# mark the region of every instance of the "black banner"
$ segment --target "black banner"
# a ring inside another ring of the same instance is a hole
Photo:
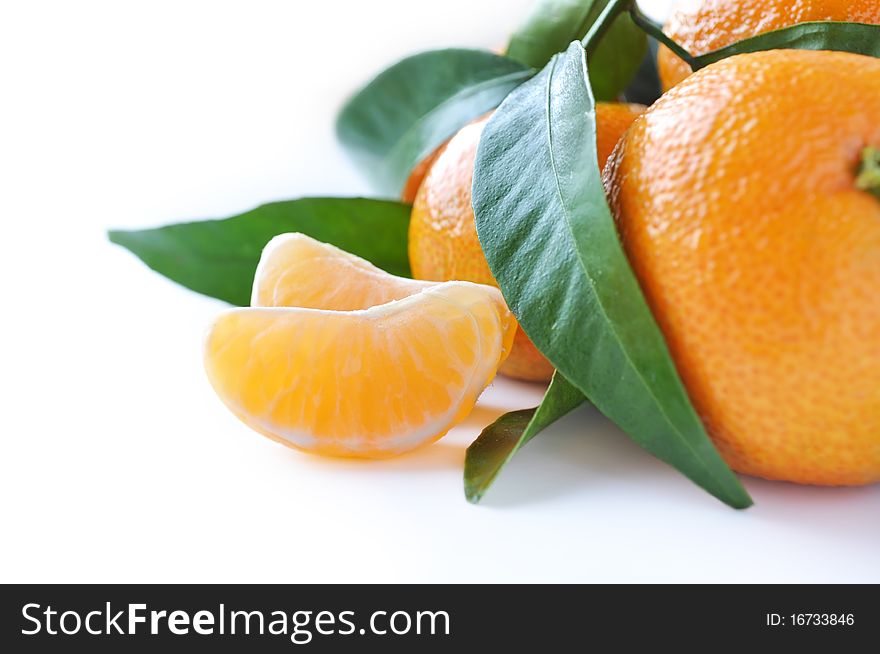
[[[0,647],[6,652],[123,652],[132,647],[162,652],[223,651],[249,652],[342,651],[381,648],[386,651],[429,652],[479,646],[556,651],[614,643],[614,652],[638,645],[702,648],[742,646],[751,650],[760,645],[849,648],[874,642],[880,637],[880,602],[876,586],[583,586],[303,585],[299,586],[215,585],[191,586],[144,585],[2,586]]]

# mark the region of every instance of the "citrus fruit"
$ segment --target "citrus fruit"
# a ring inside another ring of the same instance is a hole
[[[479,138],[490,116],[485,116],[461,129],[438,153],[420,187],[413,206],[409,235],[409,256],[413,275],[418,279],[440,281],[459,279],[497,286],[482,251],[477,235],[471,201],[471,189],[474,165]],[[598,128],[597,141],[600,164],[604,164],[620,137],[645,107],[639,105],[600,103],[596,107]],[[531,381],[547,381],[553,375],[553,368],[522,331],[518,329],[511,353],[499,372],[511,377]]]
[[[324,455],[381,458],[396,455],[437,439],[468,415],[509,350],[515,326],[497,288],[465,282],[426,284],[394,277],[353,256],[298,234],[276,238],[267,248],[255,282],[254,298],[261,303],[284,302],[287,306],[262,306],[229,310],[219,316],[209,330],[205,347],[205,367],[214,389],[235,415],[255,430],[282,444]]]
[[[264,248],[255,275],[251,300],[251,306],[283,306],[344,311],[365,309],[409,296],[436,284],[391,275],[359,257],[299,233],[277,235]]]
[[[764,478],[823,485],[859,485],[880,480],[880,194],[880,92],[880,59],[839,52],[780,50],[731,57],[698,72],[674,87],[632,125],[605,168],[605,179],[625,249],[690,396],[720,452],[735,470]]]
[[[693,55],[700,55],[732,44],[737,41],[799,23],[813,21],[845,21],[880,24],[880,3],[876,0],[687,0],[678,2],[664,28],[664,32]],[[690,67],[665,46],[661,46],[658,53],[658,67],[663,89],[667,90],[692,73]]]

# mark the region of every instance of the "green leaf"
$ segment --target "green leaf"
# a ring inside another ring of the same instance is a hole
[[[610,101],[617,100],[619,95],[626,87],[636,74],[647,51],[647,38],[644,32],[635,25],[628,14],[621,14],[616,18],[595,49],[589,56],[590,69],[590,80],[595,98],[599,101]],[[600,0],[600,11],[613,0]]]
[[[777,49],[827,50],[847,52],[875,57],[880,57],[880,25],[844,22],[819,21],[802,23],[742,40],[723,48],[695,57],[689,63],[695,71],[728,57],[739,54]]]
[[[574,40],[580,40],[586,34],[597,15],[596,8],[602,4],[601,0],[538,0],[524,22],[511,36],[506,55],[533,68],[542,68],[554,55],[563,50]]]
[[[502,416],[483,430],[479,436],[467,449],[464,470],[464,487],[467,500],[473,503],[478,503],[502,469],[522,447],[538,433],[586,401],[584,395],[560,375],[556,373],[541,403],[537,408],[511,412]]]
[[[580,43],[573,43],[565,54],[556,56],[540,74],[511,94],[486,126],[477,153],[473,197],[478,234],[492,272],[523,329],[563,376],[639,444],[732,507],[747,507],[752,501],[711,443],[678,375],[663,338],[622,249],[605,195],[597,160],[594,100],[590,89],[585,52]]]
[[[332,244],[369,260],[392,274],[409,276],[407,237],[410,205],[389,201],[354,198],[304,198],[296,200],[270,203],[231,218],[177,224],[151,229],[132,231],[109,231],[109,239],[134,253],[155,271],[192,290],[240,306],[248,305],[255,271],[263,248],[277,234],[289,232],[301,232],[318,240]]]
[[[513,60],[485,51],[462,49],[447,49],[427,52],[404,59],[383,72],[360,91],[344,106],[337,120],[337,135],[362,171],[380,192],[398,197],[412,169],[464,125],[498,106],[511,90],[532,76],[535,71]]]
[[[522,26],[512,35],[508,48],[508,56],[534,68],[541,68],[557,53],[565,50],[572,41],[582,39],[611,0],[540,0]],[[591,80],[595,97],[600,100],[615,100],[633,77],[638,69],[646,51],[646,38],[644,32],[637,27],[627,14],[618,16],[590,57]]]

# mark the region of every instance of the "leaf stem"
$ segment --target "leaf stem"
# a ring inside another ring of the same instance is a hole
[[[695,64],[695,57],[676,42],[666,35],[663,31],[661,26],[655,23],[642,12],[638,6],[638,2],[633,2],[629,9],[630,16],[637,25],[645,32],[665,45],[677,56],[683,60],[693,69]]]
[[[880,200],[880,148],[871,146],[866,146],[862,152],[862,157],[855,183],[857,189],[866,191],[873,194]]]
[[[632,8],[635,4],[635,0],[611,0],[599,16],[592,25],[589,31],[581,42],[588,54],[594,52],[599,43],[614,21],[619,15]]]

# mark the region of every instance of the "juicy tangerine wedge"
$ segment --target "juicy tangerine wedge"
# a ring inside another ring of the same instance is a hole
[[[205,365],[211,383],[225,404],[248,426],[282,444],[324,455],[381,458],[397,455],[438,439],[468,415],[511,348],[515,324],[499,292],[491,287],[465,282],[416,282],[387,274],[363,260],[299,234],[278,236],[266,248],[254,283],[254,303],[265,306],[228,310],[210,328],[205,345]]]
[[[394,276],[374,266],[368,261],[328,244],[322,243],[302,234],[295,233],[276,236],[264,248],[255,276],[251,301],[252,306],[283,306],[345,311],[365,309],[408,297],[437,284]]]

